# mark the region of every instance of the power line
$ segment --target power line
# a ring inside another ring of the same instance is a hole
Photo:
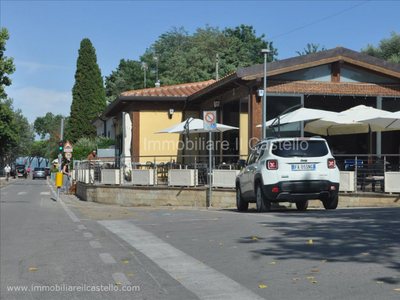
[[[372,1],[373,0],[368,0],[353,6],[349,8],[336,13],[321,19],[305,25],[300,27],[276,36],[272,37],[266,40],[272,40],[279,37],[289,34],[302,29],[310,26],[328,19],[343,13],[362,5],[368,2]]]

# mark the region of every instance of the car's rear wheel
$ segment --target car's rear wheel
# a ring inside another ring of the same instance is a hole
[[[261,212],[270,211],[271,207],[271,201],[265,197],[265,196],[262,189],[261,184],[258,184],[256,190],[256,205],[257,211]]]
[[[238,184],[236,187],[236,202],[238,211],[247,211],[248,209],[249,203],[243,199],[241,192],[240,186]]]
[[[308,200],[303,200],[305,201],[300,201],[296,202],[296,206],[297,210],[299,210],[303,211],[307,209],[308,207]]]
[[[335,195],[337,196],[332,199],[326,200],[323,201],[323,204],[325,209],[336,209],[338,205],[338,195]]]

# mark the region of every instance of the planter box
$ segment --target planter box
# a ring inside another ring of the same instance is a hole
[[[80,169],[82,170],[78,170],[78,172],[77,181],[82,182],[87,184],[92,183],[94,183],[94,170],[90,170],[90,172],[86,169]]]
[[[101,183],[104,184],[120,184],[120,180],[119,171],[118,169],[105,169],[101,170]]]
[[[132,179],[131,183],[134,185],[153,185],[157,184],[157,178],[155,175],[154,169],[132,169]]]
[[[241,171],[237,170],[214,170],[213,173],[213,186],[216,187],[231,188],[235,188],[235,185],[236,175]]]
[[[342,192],[354,192],[355,190],[355,186],[354,175],[355,177],[354,171],[340,171],[340,182],[339,191]]]
[[[171,186],[197,186],[198,184],[198,170],[188,169],[170,169],[168,172],[168,185]]]
[[[384,177],[384,188],[385,192],[396,193],[400,193],[400,172],[385,172]]]

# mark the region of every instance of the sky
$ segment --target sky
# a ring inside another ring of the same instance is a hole
[[[265,33],[265,40],[271,41],[278,50],[278,60],[298,56],[297,51],[302,51],[308,43],[318,44],[328,49],[341,46],[358,51],[370,44],[377,46],[382,39],[389,38],[392,30],[400,34],[400,1],[384,1],[378,0],[358,1],[171,1],[36,1],[0,0],[0,25],[8,29],[10,38],[6,43],[6,56],[13,57],[16,68],[15,73],[11,75],[12,85],[6,88],[7,95],[14,100],[14,109],[20,108],[31,124],[38,117],[43,117],[47,112],[69,116],[78,52],[82,38],[89,38],[96,50],[98,64],[103,76],[109,76],[117,67],[121,59],[137,60],[161,35],[175,27],[183,27],[192,35],[198,28],[205,28],[207,24],[220,29],[233,28],[242,24],[253,26],[258,37]]]

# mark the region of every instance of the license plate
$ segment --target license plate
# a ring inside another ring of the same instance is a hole
[[[314,164],[293,164],[291,168],[293,172],[294,171],[312,171],[316,170],[316,165]]]

